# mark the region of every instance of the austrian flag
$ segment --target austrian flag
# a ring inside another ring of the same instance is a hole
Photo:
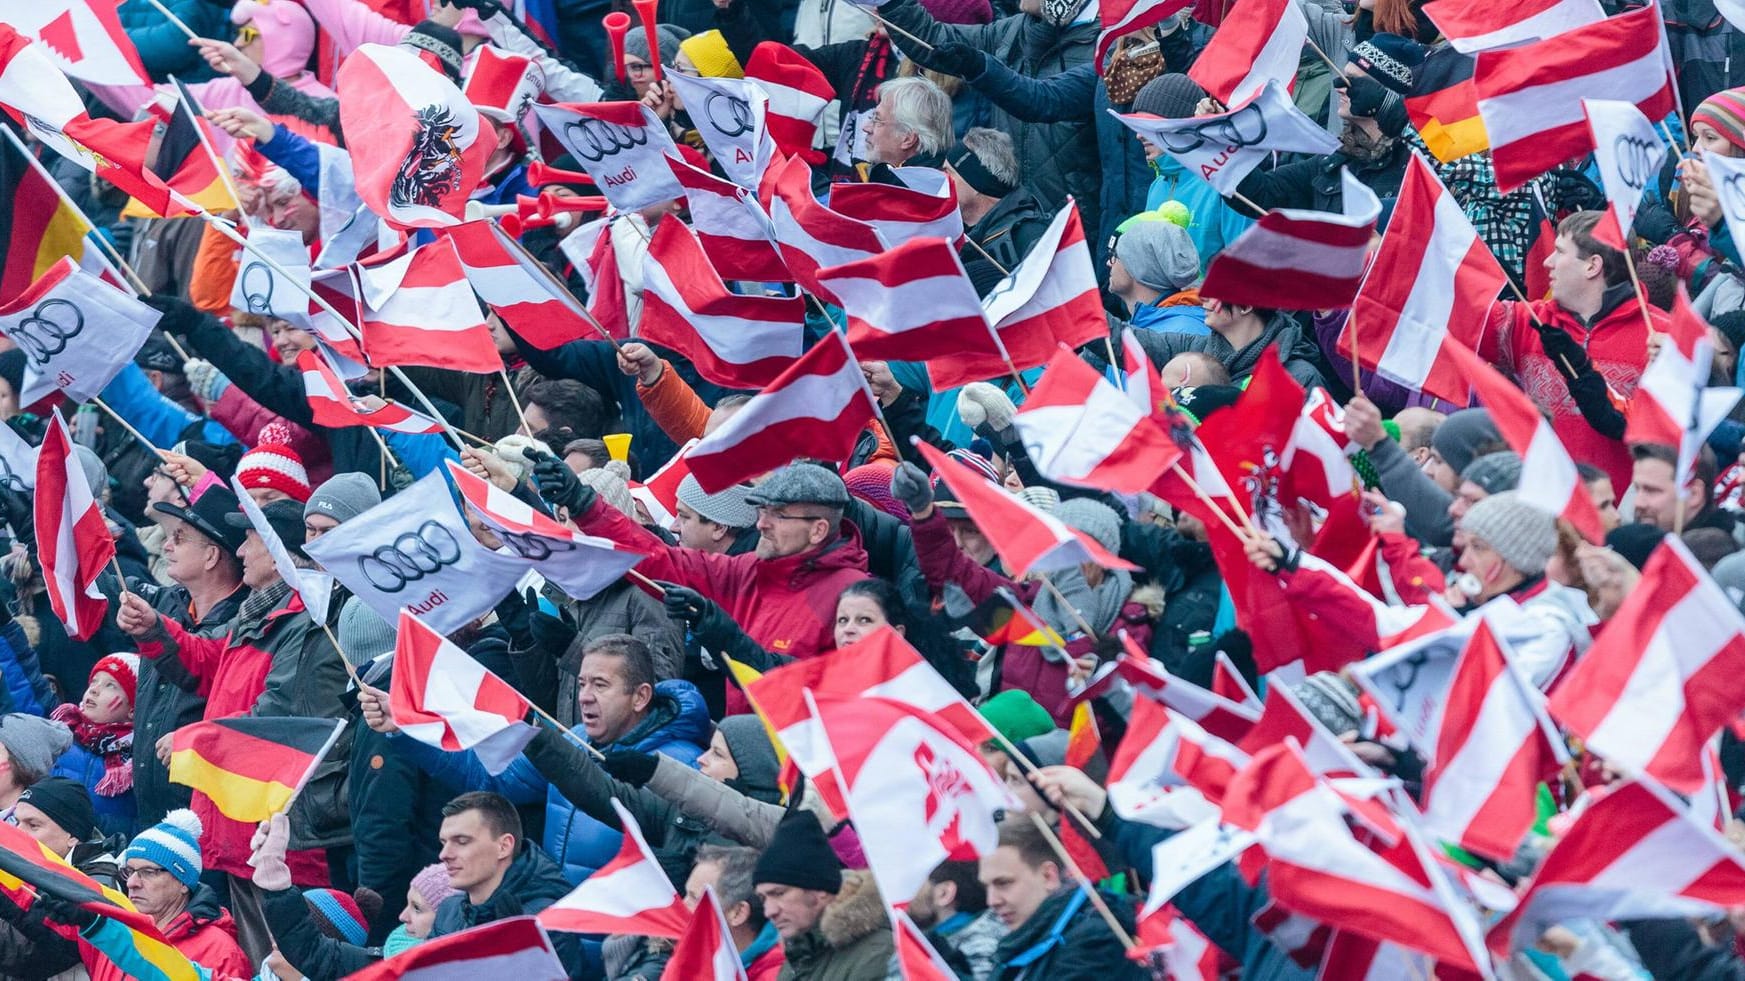
[[[533,706],[524,697],[467,653],[407,611],[401,611],[390,694],[391,717],[406,736],[445,751],[473,750],[489,773],[501,773],[538,731],[524,720]]]

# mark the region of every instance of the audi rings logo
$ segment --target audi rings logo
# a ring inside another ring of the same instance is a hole
[[[1720,201],[1727,215],[1733,220],[1745,219],[1745,174],[1731,174],[1722,180],[1720,186]]]
[[[451,531],[439,522],[431,520],[420,526],[417,531],[398,536],[391,545],[384,545],[357,560],[360,574],[376,589],[385,593],[399,593],[409,584],[420,580],[460,561],[461,547]]]
[[[264,262],[252,262],[243,266],[238,276],[238,282],[243,294],[247,313],[275,317],[272,304],[275,283],[274,272]]]
[[[1259,105],[1249,105],[1224,117],[1211,120],[1189,128],[1160,132],[1153,137],[1161,148],[1172,153],[1188,153],[1207,146],[1238,149],[1263,143],[1267,135],[1267,122]]]
[[[648,135],[644,127],[630,127],[592,118],[586,118],[568,122],[563,126],[563,140],[580,161],[597,162],[621,152],[647,143]]]
[[[1647,141],[1624,133],[1616,138],[1614,144],[1615,165],[1619,176],[1631,190],[1640,191],[1645,189],[1655,170],[1655,158],[1660,147],[1657,142]]]
[[[705,113],[711,125],[727,138],[736,137],[751,133],[755,124],[754,116],[748,101],[720,92],[710,92],[705,102]]]
[[[577,546],[572,542],[549,538],[534,534],[499,531],[495,533],[499,539],[520,557],[533,561],[543,561],[555,553],[575,551]]]
[[[65,350],[68,342],[82,331],[84,324],[83,312],[72,302],[61,298],[50,298],[41,302],[10,331],[11,338],[37,366],[45,365],[49,359]]]

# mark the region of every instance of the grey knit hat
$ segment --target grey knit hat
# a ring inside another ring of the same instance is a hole
[[[717,726],[727,744],[739,773],[738,781],[748,791],[778,791],[780,763],[767,733],[758,717],[749,713],[724,717]]]
[[[1317,672],[1292,688],[1292,693],[1315,720],[1336,736],[1360,728],[1363,718],[1358,689],[1333,672]]]
[[[749,528],[757,523],[757,512],[746,500],[751,489],[739,483],[716,494],[705,493],[693,475],[686,474],[677,490],[677,500],[705,519],[730,528]]]
[[[1144,286],[1167,293],[1177,292],[1190,286],[1199,278],[1200,260],[1197,250],[1187,231],[1171,221],[1139,221],[1129,225],[1116,241],[1115,254],[1131,277]]]
[[[1736,552],[1718,561],[1711,571],[1711,576],[1723,590],[1731,602],[1745,613],[1745,552]]]
[[[376,483],[364,473],[354,471],[335,475],[315,488],[304,507],[304,520],[314,515],[325,515],[343,524],[380,503],[382,499]]]
[[[28,786],[48,775],[56,761],[74,742],[70,728],[60,722],[22,713],[8,713],[0,716],[0,746],[4,747],[18,781]]]
[[[355,596],[347,599],[340,612],[336,627],[336,638],[346,657],[356,667],[396,649],[396,629]]]
[[[658,40],[661,63],[670,66],[679,53],[681,42],[690,36],[688,31],[670,24],[657,24],[655,30]],[[624,38],[625,55],[651,61],[646,32],[638,25],[635,29],[628,31]]]
[[[1461,482],[1470,482],[1479,486],[1489,495],[1513,490],[1518,486],[1522,467],[1521,457],[1511,451],[1501,451],[1476,458],[1461,471]]]
[[[1542,573],[1557,545],[1556,517],[1548,512],[1521,500],[1515,491],[1504,491],[1473,504],[1459,524],[1469,538],[1481,540],[1495,550],[1507,565],[1529,576]]]
[[[846,508],[849,503],[849,493],[841,477],[833,471],[819,465],[810,463],[795,463],[775,472],[751,489],[744,501],[754,507],[779,506],[798,503],[823,505],[838,508]]]
[[[634,521],[636,516],[636,505],[624,475],[620,470],[628,468],[617,461],[613,461],[606,467],[583,470],[576,475],[581,483],[594,489],[603,501]],[[617,463],[619,467],[613,468],[612,463]]]
[[[1175,119],[1193,116],[1199,101],[1207,96],[1205,90],[1185,74],[1173,73],[1159,76],[1146,83],[1134,98],[1132,112],[1154,115],[1162,118]]]
[[[1113,509],[1091,498],[1080,497],[1062,500],[1053,510],[1053,516],[1068,526],[1089,536],[1110,553],[1116,553],[1120,547],[1121,518]]]
[[[1433,449],[1456,474],[1462,473],[1475,457],[1477,446],[1501,441],[1501,437],[1487,410],[1479,407],[1451,413],[1436,429],[1431,440]]]

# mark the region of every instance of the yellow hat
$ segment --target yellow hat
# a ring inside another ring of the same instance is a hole
[[[702,77],[744,79],[744,70],[733,54],[720,30],[711,30],[690,36],[680,43],[680,51],[687,57]]]

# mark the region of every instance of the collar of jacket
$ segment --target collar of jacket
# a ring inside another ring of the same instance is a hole
[[[1636,292],[1632,283],[1623,282],[1607,287],[1602,296],[1602,303],[1592,318],[1574,318],[1585,328],[1591,330],[1620,308],[1623,304],[1635,302]]]
[[[817,547],[790,555],[771,559],[759,559],[756,566],[757,577],[765,582],[792,584],[805,573],[821,568],[847,567],[844,555],[834,554],[851,547],[858,552],[863,552],[858,528],[845,517],[839,524],[837,536]]]

